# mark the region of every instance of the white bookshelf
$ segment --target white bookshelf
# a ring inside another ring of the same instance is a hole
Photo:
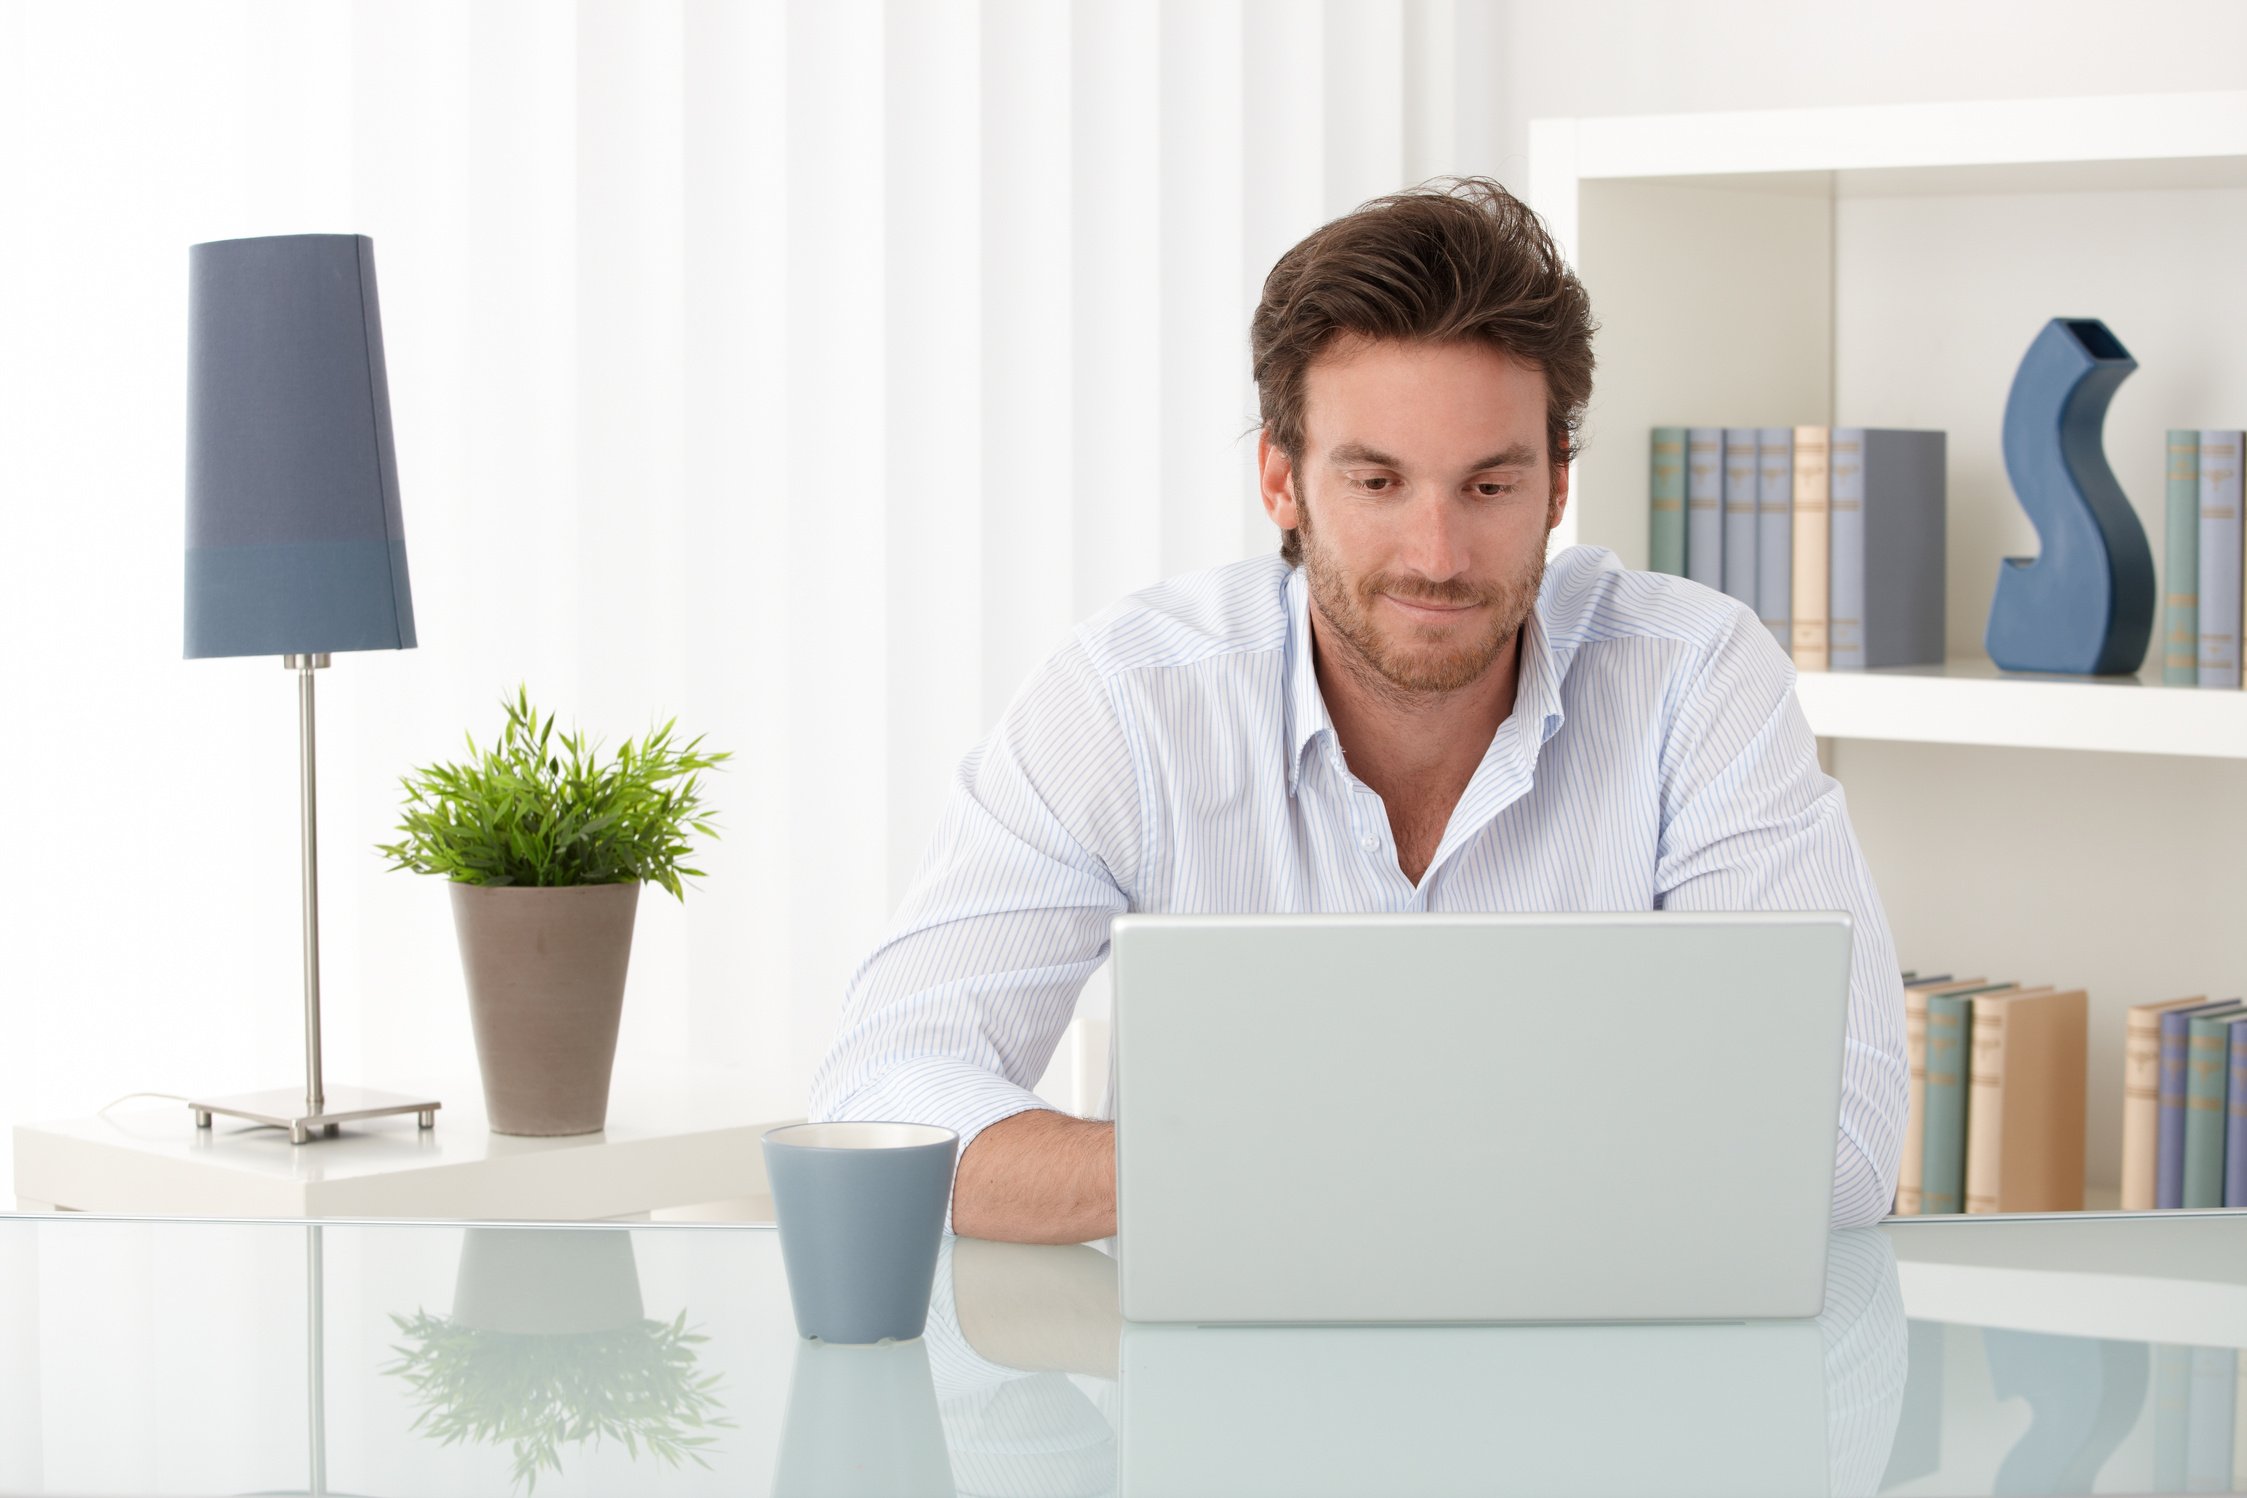
[[[1936,426],[1951,432],[1949,666],[1937,671],[1804,676],[1801,701],[1820,736],[2247,758],[2247,696],[2159,687],[2158,645],[2137,683],[2008,677],[1990,668],[1979,646],[1999,558],[2037,550],[1997,457],[1997,423],[2013,369],[2046,316],[2104,316],[2141,363],[2109,411],[2106,451],[2161,558],[2158,440],[2165,426],[2247,424],[2247,332],[2236,271],[2210,282],[2153,271],[2168,237],[2199,236],[2209,223],[2247,227],[2247,91],[2070,99],[1542,120],[1531,123],[1530,198],[1585,279],[1602,326],[1587,449],[1556,544],[1595,543],[1645,565],[1647,430],[1657,424],[1870,424]],[[2028,251],[2009,264],[1970,230],[2017,221]],[[1898,328],[1915,308],[1926,314],[1919,349]]]
[[[1528,194],[1584,280],[1601,327],[1586,443],[1556,545],[1595,543],[1646,565],[1648,430],[1657,425],[1844,424],[1943,428],[1949,435],[1945,666],[1921,670],[1802,674],[1797,694],[1845,789],[1907,963],[1957,962],[2027,980],[2082,983],[2092,992],[2088,1170],[2093,1201],[2112,1197],[2119,1129],[2122,1009],[2139,1000],[2247,987],[2247,881],[2247,693],[2160,686],[2159,636],[2140,679],[2098,680],[1999,673],[1980,646],[2001,558],[2036,553],[2035,531],[2013,498],[1999,449],[2003,406],[2021,356],[2050,317],[2100,317],[2139,361],[2106,416],[2105,450],[2162,567],[2164,429],[2247,426],[2247,279],[2236,267],[2247,238],[2247,91],[1535,120]]]
[[[1814,732],[1823,738],[2179,755],[2223,759],[2247,759],[2247,692],[2166,689],[2143,678],[2086,678],[2027,676],[1999,672],[1987,659],[1954,661],[1941,668],[1904,668],[1860,673],[1804,672],[1798,676],[1798,697]]]

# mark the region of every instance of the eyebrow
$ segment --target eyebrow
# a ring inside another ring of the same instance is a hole
[[[1393,468],[1405,466],[1397,459],[1357,442],[1344,442],[1330,450],[1329,461],[1337,465],[1364,464]],[[1534,466],[1538,454],[1527,444],[1518,442],[1468,466],[1467,472],[1479,472],[1496,468]]]

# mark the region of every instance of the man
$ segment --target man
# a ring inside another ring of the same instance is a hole
[[[1107,945],[1110,919],[1123,912],[1314,912],[1844,909],[1855,926],[1833,1216],[1842,1225],[1873,1221],[1891,1201],[1906,1100],[1900,980],[1886,923],[1836,784],[1820,771],[1786,658],[1750,608],[1683,579],[1629,571],[1596,547],[1544,554],[1566,504],[1575,433],[1592,387],[1589,299],[1534,214],[1493,181],[1469,180],[1380,199],[1320,229],[1286,254],[1269,275],[1252,327],[1262,503],[1283,534],[1280,553],[1178,578],[1135,595],[1086,623],[1031,679],[985,744],[970,752],[895,929],[853,977],[839,1037],[812,1084],[812,1116],[939,1122],[961,1136],[950,1223],[960,1235],[1039,1242],[1091,1241],[1115,1231],[1113,1124],[1061,1115],[1031,1093]]]

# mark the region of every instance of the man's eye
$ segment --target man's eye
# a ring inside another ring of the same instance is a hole
[[[1484,497],[1498,497],[1514,493],[1518,485],[1488,482],[1479,482],[1474,487]]]
[[[1369,493],[1382,493],[1393,483],[1392,479],[1382,476],[1360,478],[1353,480],[1359,487]]]

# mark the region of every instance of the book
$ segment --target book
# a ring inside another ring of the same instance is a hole
[[[1686,479],[1686,577],[1720,591],[1723,586],[1723,428],[1688,428]]]
[[[2235,1009],[2194,1016],[2188,1022],[2184,1108],[2182,1202],[2184,1208],[2213,1208],[2222,1206],[2224,1173],[2225,1109],[2229,1063],[2229,1020],[2247,1012]]]
[[[1725,592],[1754,610],[1757,604],[1759,459],[1758,430],[1753,428],[1729,428],[1724,430],[1723,586]]]
[[[1906,975],[1905,1000],[1905,1030],[1909,1081],[1906,1118],[1899,1164],[1897,1197],[1894,1206],[1895,1215],[1918,1215],[1922,1211],[1925,1099],[1927,1064],[1927,1000],[1934,991],[1952,989],[1970,992],[1984,984],[1984,979],[1953,980],[1948,974],[1918,981],[1915,975]]]
[[[1971,1000],[1972,1017],[1965,1205],[1968,1213],[2082,1210],[2087,993],[2082,989],[2046,990],[1980,994]]]
[[[2165,556],[2164,684],[2194,686],[2198,683],[2199,491],[2198,472],[2198,429],[2170,429],[2167,433]]]
[[[1968,1046],[1972,999],[1968,995],[1952,992],[1930,993],[1927,1004],[1927,1060],[1922,1155],[1922,1215],[1958,1214],[1963,1208],[1967,1112]]]
[[[2229,1025],[2227,1102],[2225,1112],[2225,1180],[2222,1204],[2227,1207],[2247,1207],[2247,1017],[2235,1017]]]
[[[2191,1018],[2245,1007],[2235,998],[2210,1003],[2166,1010],[2161,1017],[2161,1041],[2159,1058],[2156,1166],[2156,1208],[2168,1209],[2183,1206],[2186,1056]]]
[[[1907,1113],[1901,1147],[1896,1193],[1892,1206],[1893,1215],[1919,1215],[1921,1209],[1926,1065],[1927,997],[1925,990],[1907,984],[1905,991],[1905,1042],[1908,1076]]]
[[[2198,686],[2238,688],[2241,684],[2240,653],[2242,559],[2240,431],[2201,430],[2197,456],[2200,500],[2198,550],[2197,629],[2199,641]]]
[[[2124,1210],[2149,1210],[2156,1206],[2156,1171],[2158,1154],[2161,1017],[2166,1011],[2208,1003],[2205,996],[2135,1004],[2126,1012],[2120,1206]]]
[[[1823,426],[1794,427],[1793,505],[1791,591],[1791,653],[1798,670],[1824,670],[1828,669],[1829,533],[1827,450],[1827,428]]]
[[[1936,430],[1835,427],[1830,434],[1828,465],[1829,558],[1829,669],[1851,670],[1941,663],[1945,648],[1946,546],[1946,433]]]
[[[1774,427],[1758,429],[1758,527],[1756,600],[1759,616],[1784,652],[1791,644],[1793,429]]]
[[[1656,427],[1652,429],[1650,459],[1650,495],[1649,570],[1683,576],[1686,570],[1685,477],[1686,429],[1679,427]]]

